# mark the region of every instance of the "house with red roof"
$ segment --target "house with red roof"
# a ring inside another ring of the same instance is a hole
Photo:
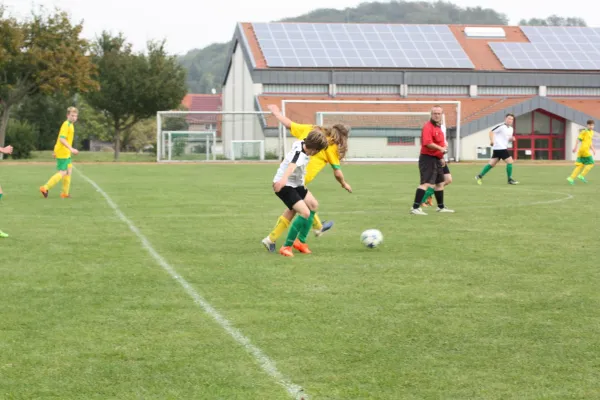
[[[184,98],[181,103],[188,111],[204,112],[201,114],[188,114],[186,117],[186,121],[189,126],[188,130],[193,131],[215,131],[216,133],[217,139],[221,138],[221,122],[222,98],[220,94],[187,94]]]
[[[488,159],[490,153],[488,134],[492,127],[503,122],[506,113],[515,114],[515,140],[510,151],[516,160],[572,160],[574,156],[570,150],[588,119],[600,120],[600,53],[592,50],[600,34],[600,28],[452,25],[276,23],[237,23],[223,84],[223,112],[263,112],[268,104],[285,105],[285,114],[293,120],[302,123],[347,123],[352,127],[348,158],[375,158],[414,159],[419,155],[421,118],[408,118],[398,113],[427,113],[436,102],[443,102],[451,158],[462,160]],[[287,148],[293,141],[288,131],[283,136],[276,120],[270,115],[246,117],[243,123],[223,123],[223,144],[227,155],[231,140],[263,140],[266,151],[285,152],[280,137],[285,136]],[[600,148],[599,135],[595,135],[595,145]],[[460,102],[460,107],[446,102]]]

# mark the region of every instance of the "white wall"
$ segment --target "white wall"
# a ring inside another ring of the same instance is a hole
[[[468,161],[473,160],[477,160],[477,147],[485,147],[489,146],[489,132],[492,127],[490,127],[483,130],[461,138],[460,149],[460,160]]]
[[[251,76],[250,71],[245,61],[242,48],[238,44],[232,56],[232,64],[226,81],[223,87],[223,98],[222,135],[223,147],[226,157],[230,154],[232,140],[263,140],[264,137],[258,116],[249,114],[245,115],[240,114],[236,115],[226,113],[236,111],[255,111],[255,95],[262,91],[262,85],[254,83]]]

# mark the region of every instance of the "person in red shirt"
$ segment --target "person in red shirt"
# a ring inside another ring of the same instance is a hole
[[[443,111],[440,106],[434,106],[431,111],[431,119],[423,126],[421,136],[421,149],[418,163],[420,172],[420,184],[416,190],[415,201],[409,213],[417,215],[428,215],[420,209],[425,192],[428,188],[433,187],[435,196],[438,206],[437,212],[451,213],[455,212],[444,206],[444,170],[445,161],[442,159],[447,150],[447,145],[444,134],[441,128],[441,124]]]

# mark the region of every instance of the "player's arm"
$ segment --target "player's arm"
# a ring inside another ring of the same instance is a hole
[[[582,134],[580,134],[577,139],[573,148],[572,152],[575,153],[576,153],[579,146],[579,145],[583,139],[582,136]]]
[[[287,183],[288,179],[292,174],[296,168],[296,164],[300,155],[301,151],[296,151],[293,157],[283,175],[281,179],[278,181],[274,183],[274,188],[276,192],[279,192]]]
[[[489,132],[489,136],[490,146],[494,146],[494,132],[492,130]]]
[[[426,147],[433,150],[437,150],[443,153],[447,152],[446,151],[446,148],[433,143],[433,126],[428,124],[423,128],[422,135],[422,144]]]
[[[336,180],[339,182],[342,187],[350,193],[352,193],[352,189],[351,187],[345,180],[342,170],[338,168],[339,169],[333,169],[333,173]]]
[[[267,107],[268,109],[277,120],[283,124],[287,129],[291,129],[292,121],[288,118],[286,116],[282,115],[277,105],[271,104],[270,103]]]
[[[59,141],[62,144],[71,151],[72,154],[78,154],[78,150],[72,147],[68,142],[66,138],[66,136],[60,136]]]

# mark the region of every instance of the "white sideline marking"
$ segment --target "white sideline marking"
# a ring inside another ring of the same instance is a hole
[[[244,335],[237,329],[199,294],[183,277],[179,275],[173,267],[154,249],[149,241],[129,219],[122,213],[117,205],[112,200],[107,193],[102,190],[99,185],[85,175],[80,170],[74,168],[79,174],[103,196],[120,220],[127,224],[130,229],[138,238],[141,242],[143,246],[161,267],[176,281],[182,286],[186,293],[236,341],[244,347],[258,362],[263,370],[280,385],[284,387],[292,398],[297,399],[308,399],[308,395],[303,390],[300,386],[293,383],[279,372],[274,363],[263,351],[251,343],[250,339]]]

